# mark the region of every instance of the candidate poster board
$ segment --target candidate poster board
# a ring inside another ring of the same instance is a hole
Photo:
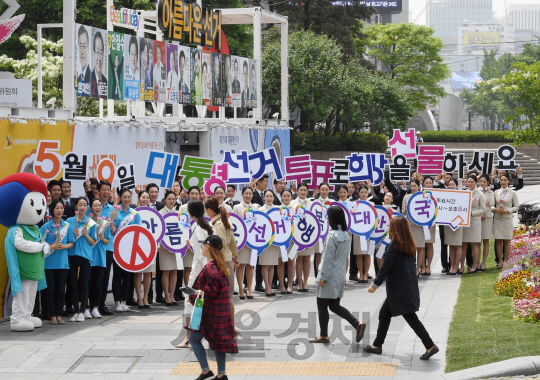
[[[90,97],[91,72],[92,72],[91,66],[92,58],[92,34],[91,27],[80,24],[76,24],[77,35],[76,52],[76,68],[77,88],[76,90],[77,96]]]
[[[191,48],[191,61],[190,65],[191,69],[190,71],[191,75],[191,104],[196,105],[202,105],[202,86],[201,69],[202,65],[201,56],[201,51],[196,48]]]
[[[167,43],[166,46],[166,60],[167,66],[166,68],[167,72],[165,88],[166,90],[166,102],[170,104],[178,104],[179,99],[178,78],[178,45]]]
[[[140,82],[140,78],[139,47],[139,43],[136,36],[124,35],[124,99],[129,100],[139,100]]]
[[[108,88],[108,98],[116,100],[124,100],[124,49],[125,45],[124,34],[109,31],[108,34],[109,51],[108,58],[108,64],[109,68],[108,75],[110,82]]]
[[[167,68],[166,57],[166,43],[161,41],[153,41],[153,77],[152,75],[153,91],[154,101],[161,103],[166,103],[166,72]]]
[[[202,59],[202,101],[203,105],[210,106],[212,105],[212,84],[211,61],[211,52],[202,51],[201,55]]]
[[[91,45],[92,51],[92,58],[91,65],[92,71],[90,75],[90,96],[93,98],[106,99],[108,95],[108,78],[107,80],[108,72],[108,32],[105,30],[92,27],[92,41]]]
[[[178,64],[178,75],[179,83],[178,87],[179,95],[179,103],[182,104],[187,105],[191,104],[191,89],[190,91],[191,83],[190,84],[191,76],[191,60],[190,47],[180,46],[178,48],[179,53]]]

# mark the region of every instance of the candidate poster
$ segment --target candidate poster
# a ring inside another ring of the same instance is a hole
[[[212,57],[211,52],[202,51],[201,55],[202,59],[202,101],[203,105],[210,106],[212,105],[212,86],[211,59]]]
[[[212,63],[212,106],[223,106],[222,91],[222,83],[221,62],[222,56],[221,58],[221,53],[216,52],[212,52],[211,58],[212,58],[211,65]]]
[[[124,100],[124,34],[108,31],[108,42],[109,46],[108,63],[109,68],[108,75],[109,79],[108,94],[108,99],[120,100]]]
[[[179,46],[178,72],[179,82],[178,86],[179,96],[179,103],[187,105],[191,104],[190,81],[191,59],[190,48],[183,46]]]
[[[257,85],[256,64],[256,60],[253,59],[249,59],[250,81],[250,107],[253,108],[257,108]]]
[[[76,92],[78,96],[90,97],[91,70],[90,66],[92,58],[91,33],[90,27],[80,24],[76,24],[77,35],[76,52],[76,67],[77,87]]]
[[[152,61],[153,53],[153,41],[149,39],[144,38],[140,38],[139,41],[140,67],[140,100],[149,101],[153,101],[152,69],[153,67]]]
[[[92,56],[93,58],[91,66],[92,70],[91,74],[90,91],[90,96],[93,98],[98,98],[103,99],[107,98],[108,92],[107,78],[108,72],[107,68],[108,46],[108,32],[105,30],[92,27],[92,49],[93,51]]]
[[[191,48],[191,87],[191,104],[198,105],[202,105],[202,89],[201,66],[201,51],[196,48]]]
[[[241,87],[240,83],[241,79],[241,74],[240,70],[241,64],[240,60],[243,58],[236,56],[231,56],[232,66],[232,107],[241,107]]]
[[[157,41],[153,41],[153,79],[154,101],[161,103],[166,103],[166,64],[165,60],[166,52],[166,46],[165,42]]]
[[[249,59],[245,58],[240,58],[241,62],[242,62],[241,67],[242,78],[241,83],[241,108],[250,108],[250,82]]]
[[[166,102],[170,104],[177,104],[179,98],[178,83],[178,45],[167,43],[166,46],[167,56],[166,54],[167,69],[166,86],[165,84],[166,92]]]
[[[222,88],[223,102],[223,106],[228,107],[232,107],[232,73],[231,56],[227,54],[222,54]]]
[[[139,100],[140,82],[139,46],[138,40],[136,36],[124,35],[124,99],[131,100]]]

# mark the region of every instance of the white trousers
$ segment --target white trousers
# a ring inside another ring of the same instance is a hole
[[[38,281],[24,280],[26,281],[21,281],[22,287],[22,291],[18,292],[13,300],[12,307],[12,314],[10,318],[12,323],[17,323],[30,318],[34,307],[37,289]]]

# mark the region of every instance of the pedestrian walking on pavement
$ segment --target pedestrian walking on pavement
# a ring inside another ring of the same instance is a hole
[[[328,308],[333,312],[350,323],[356,330],[356,342],[359,342],[363,337],[366,325],[365,323],[360,323],[347,309],[340,305],[340,299],[343,298],[344,293],[346,261],[349,255],[350,239],[347,232],[347,223],[344,210],[337,206],[333,206],[328,209],[327,219],[328,218],[330,229],[322,255],[321,263],[318,270],[316,291],[317,299],[317,304],[321,334],[316,338],[309,341],[313,343],[330,343],[328,332],[329,315]]]
[[[383,345],[391,322],[391,318],[401,315],[422,341],[427,351],[419,359],[426,360],[438,352],[439,350],[430,337],[426,329],[416,315],[420,305],[420,298],[416,273],[415,256],[416,248],[407,220],[402,217],[395,217],[390,220],[389,235],[392,241],[387,247],[383,264],[368,291],[373,294],[386,278],[386,285],[387,297],[382,306],[379,315],[379,322],[376,338],[372,345],[364,346],[364,351],[381,355]]]

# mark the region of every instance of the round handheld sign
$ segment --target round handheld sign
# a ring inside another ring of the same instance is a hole
[[[429,231],[436,219],[438,212],[437,202],[430,190],[424,190],[426,191],[414,193],[409,199],[407,205],[407,213],[412,222],[419,226],[423,226],[425,238],[428,239],[432,238]]]
[[[346,202],[351,218],[351,227],[350,231],[354,234],[360,237],[361,250],[364,251],[368,250],[367,241],[375,229],[378,223],[378,218],[377,213],[373,205],[366,201],[358,200],[356,201]]]
[[[381,206],[375,206],[376,211],[378,216],[378,223],[375,229],[371,235],[369,240],[373,241],[374,245],[377,245],[381,243],[383,239],[387,238],[389,228],[390,220],[394,211]]]
[[[165,231],[164,237],[161,242],[162,246],[171,252],[181,254],[181,258],[185,256],[187,248],[187,243],[191,236],[192,231],[191,231],[189,218],[186,213],[169,212],[163,216],[166,230]]]
[[[144,227],[137,225],[131,225],[122,229],[115,238],[114,243],[114,259],[119,266],[123,269],[130,272],[139,272],[149,267],[155,259],[157,248],[156,242],[150,231]]]
[[[270,218],[266,213],[259,211],[254,211],[251,209],[246,209],[244,213],[244,222],[246,223],[247,231],[247,239],[246,243],[248,247],[252,249],[252,253],[250,263],[251,266],[256,266],[257,256],[261,254],[264,250],[272,244],[275,233],[275,228],[274,224]]]
[[[242,218],[236,214],[232,213],[228,213],[228,219],[233,229],[235,240],[237,244],[238,250],[242,249],[246,243],[247,237],[247,231],[246,226]]]
[[[141,225],[151,232],[157,244],[161,243],[165,233],[165,223],[162,216],[158,211],[153,208],[149,207],[139,207],[135,209],[138,213],[141,219]]]
[[[279,247],[281,252],[283,262],[287,262],[287,249],[292,239],[294,229],[293,226],[292,219],[290,216],[289,208],[286,206],[279,207],[273,207],[266,211],[271,220],[275,227],[275,235],[272,244]]]
[[[382,238],[380,247],[379,248],[376,255],[377,258],[382,258],[384,254],[385,248],[391,242],[389,234],[388,235],[389,229],[389,225],[390,223],[388,221],[388,228],[386,233],[384,237]],[[404,215],[391,209],[388,209],[388,214],[390,218],[401,217],[407,220]],[[376,206],[376,208],[380,207],[381,206]]]
[[[316,216],[319,222],[321,230],[320,237],[320,242],[324,243],[329,231],[329,225],[327,217],[328,208],[333,205],[331,202],[321,203],[320,201],[316,201],[312,203],[310,211]]]
[[[337,202],[331,202],[332,207],[333,206],[336,206],[341,208],[344,210],[347,221],[347,230],[345,231],[349,232],[350,231],[351,223],[351,217],[349,213],[348,209],[343,203]]]
[[[321,231],[319,222],[316,216],[310,211],[297,207],[296,216],[293,221],[293,245],[289,255],[289,259],[294,259],[299,251],[312,247],[317,243],[320,237],[320,231]],[[302,209],[302,212],[298,212]]]

